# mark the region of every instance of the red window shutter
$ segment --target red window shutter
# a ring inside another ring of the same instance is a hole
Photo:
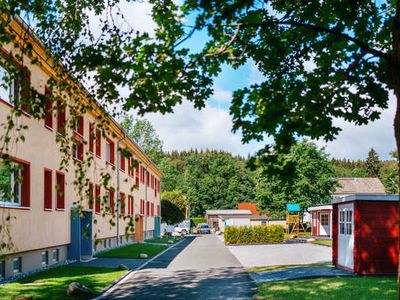
[[[136,180],[136,187],[139,188],[139,178],[137,175]]]
[[[125,158],[124,153],[121,149],[120,152],[120,167],[122,171],[125,171]]]
[[[89,152],[93,153],[94,151],[94,127],[93,123],[90,123],[89,128]]]
[[[78,159],[81,161],[83,161],[84,150],[84,146],[83,143],[80,143],[78,146]]]
[[[65,108],[61,101],[58,101],[57,104],[57,130],[58,132],[63,134],[65,131],[66,115]]]
[[[154,217],[154,203],[151,203],[151,216]]]
[[[121,215],[125,215],[125,194],[121,192],[120,195],[120,202],[121,206],[120,207]]]
[[[100,213],[101,201],[101,194],[100,185],[96,185],[95,190],[95,213]]]
[[[100,130],[96,130],[96,155],[100,157],[101,157],[101,134]]]
[[[93,209],[94,198],[93,195],[94,197],[93,191],[94,193],[93,188],[93,183],[89,183],[89,208],[92,209]]]
[[[78,132],[82,137],[84,134],[84,118],[83,116],[79,116],[78,121]]]
[[[149,201],[146,201],[146,211],[145,212],[146,216],[149,216],[150,210],[150,205]]]
[[[47,169],[45,169],[44,172],[44,209],[52,209],[52,171]]]
[[[110,197],[110,206],[111,212],[113,215],[114,211],[114,191],[109,191]]]
[[[130,156],[128,159],[128,175],[131,176],[132,176],[132,166],[131,162],[132,158]]]
[[[26,207],[30,207],[30,165],[25,163],[23,163],[22,166],[21,174],[22,178],[22,193],[21,206]]]
[[[56,178],[57,190],[56,188],[57,196],[57,201],[56,208],[59,209],[65,209],[65,177],[63,173],[57,172]]]
[[[50,92],[49,91],[47,87],[45,89],[45,126],[50,127],[48,128],[53,128],[53,111],[52,109],[53,105]]]
[[[111,164],[115,164],[115,147],[114,143],[110,140],[110,160]]]

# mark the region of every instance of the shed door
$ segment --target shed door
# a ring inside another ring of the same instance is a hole
[[[353,269],[354,263],[354,207],[352,203],[350,204],[344,204],[338,206],[338,227],[338,264],[348,268]]]
[[[318,235],[325,236],[329,236],[330,234],[330,219],[329,221],[330,216],[329,213],[325,212],[321,212],[320,215],[320,234]]]

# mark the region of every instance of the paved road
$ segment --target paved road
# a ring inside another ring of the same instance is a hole
[[[147,265],[144,269],[134,272],[105,294],[101,299],[227,299],[251,299],[256,291],[256,286],[237,260],[217,237],[213,235],[206,235],[195,237],[189,237]]]
[[[230,246],[228,247],[231,252],[240,262],[246,268],[262,266],[291,265],[302,265],[311,264],[332,263],[332,248],[330,247],[306,243],[302,243],[300,244],[280,244],[272,245]]]

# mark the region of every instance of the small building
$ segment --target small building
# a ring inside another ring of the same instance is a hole
[[[332,205],[320,205],[322,206],[317,206],[308,208],[308,210],[311,214],[311,233],[313,236],[322,237],[331,237],[332,233],[331,227],[332,221]]]
[[[268,224],[268,216],[253,215],[250,210],[231,209],[227,210],[206,210],[206,217],[208,225],[215,230],[224,231],[226,226],[258,226],[256,225],[267,226]]]
[[[399,195],[363,194],[354,194],[334,198],[332,202],[333,207],[332,216],[333,225],[332,230],[333,244],[332,259],[334,265],[361,275],[374,275],[397,274],[398,262],[398,217]]]
[[[238,205],[237,209],[240,210],[250,210],[252,214],[252,215],[257,216],[261,215],[260,214],[255,203],[248,203],[242,202],[244,203],[238,203]]]
[[[332,198],[349,195],[358,194],[366,194],[385,195],[385,189],[382,183],[379,178],[365,177],[346,177],[344,178],[337,178],[338,186],[335,191],[332,195]],[[322,237],[332,237],[332,205],[322,205],[308,208],[308,210],[311,214],[311,231],[313,236]]]

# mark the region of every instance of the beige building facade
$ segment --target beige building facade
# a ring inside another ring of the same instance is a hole
[[[4,226],[0,238],[5,242],[13,244],[13,249],[0,253],[7,256],[4,260],[0,260],[0,281],[24,273],[69,260],[77,260],[86,259],[98,251],[159,235],[159,227],[161,211],[160,198],[162,173],[137,144],[127,136],[115,121],[108,117],[107,129],[103,135],[99,133],[97,127],[99,117],[104,112],[98,104],[91,102],[92,108],[79,116],[77,126],[64,134],[77,140],[70,152],[71,160],[67,170],[60,168],[60,162],[64,157],[56,140],[60,134],[59,125],[71,117],[71,112],[67,110],[62,113],[52,111],[42,120],[33,119],[28,112],[14,118],[16,123],[28,126],[23,133],[25,140],[17,143],[11,143],[7,153],[20,167],[19,173],[8,172],[2,164],[0,174],[9,180],[13,194],[11,199],[0,190],[0,218]],[[45,63],[32,65],[29,57],[24,57],[24,67],[28,68],[30,75],[30,86],[38,92],[44,94],[48,92],[47,81],[54,73],[42,45],[33,36],[31,40],[36,58]],[[13,94],[7,90],[6,83],[2,82],[4,87],[0,88],[0,117],[3,123],[11,112],[13,105]],[[87,182],[84,187],[88,195],[81,199],[75,182],[79,164],[89,160],[93,163],[84,169]],[[25,25],[19,20],[13,19],[13,26],[15,33],[22,32]],[[1,49],[2,53],[16,53],[12,45],[3,45]],[[106,172],[111,176],[107,187],[103,185],[103,176]],[[84,230],[89,229],[90,237],[82,238]],[[126,231],[130,223],[134,223],[136,229]],[[82,206],[78,216],[73,213],[78,206]],[[0,62],[0,73],[8,72]],[[0,127],[0,135],[5,135],[4,127]],[[17,175],[22,179],[21,183],[17,181]]]

